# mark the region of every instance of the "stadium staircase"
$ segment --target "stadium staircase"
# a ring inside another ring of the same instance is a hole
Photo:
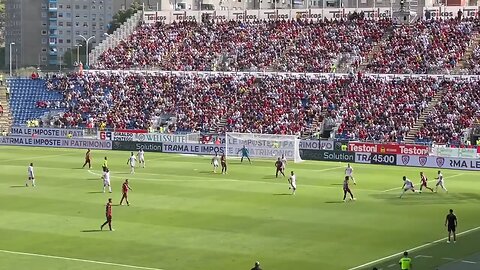
[[[415,141],[416,135],[423,126],[427,117],[432,111],[435,105],[437,105],[443,97],[445,90],[441,90],[441,91],[436,92],[434,96],[428,105],[421,114],[408,133],[405,139],[405,143],[414,143]]]
[[[0,87],[0,102],[3,108],[3,114],[0,118],[0,134],[4,130],[9,130],[11,126],[12,122],[12,115],[11,117],[9,102],[6,96],[6,88],[5,84],[1,86]]]
[[[468,62],[471,58],[473,53],[473,51],[479,44],[480,46],[480,33],[476,31],[473,35],[472,41],[469,46],[466,50],[462,58],[458,63],[452,73],[455,74],[462,74],[464,70],[468,69]]]
[[[10,111],[13,118],[13,125],[25,125],[28,120],[39,119],[48,112],[53,110],[49,108],[37,108],[36,103],[39,101],[59,101],[63,100],[63,96],[59,92],[48,91],[45,85],[45,81],[42,79],[33,80],[28,78],[15,78],[9,80],[10,92]]]
[[[393,32],[393,28],[391,26],[384,34],[380,40],[380,41],[376,43],[372,49],[368,54],[366,58],[367,59],[362,59],[362,62],[359,67],[357,71],[363,73],[367,72],[367,66],[374,58],[375,54],[376,54],[380,51],[382,43],[387,41],[387,39],[391,36]]]
[[[123,24],[111,34],[109,35],[89,53],[89,61],[90,65],[94,65],[102,54],[107,50],[117,47],[119,43],[123,40],[127,40],[130,35],[134,32],[143,20],[143,11],[138,11]]]

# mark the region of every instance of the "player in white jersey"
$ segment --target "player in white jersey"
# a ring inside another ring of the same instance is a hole
[[[345,176],[348,176],[353,182],[355,186],[356,184],[356,182],[354,177],[353,176],[353,169],[350,164],[347,164],[347,166],[345,170]]]
[[[219,166],[219,157],[217,153],[216,153],[214,157],[212,158],[211,163],[213,166],[213,172],[216,173],[216,171]]]
[[[110,178],[110,172],[108,168],[103,172],[103,174],[101,179],[103,179],[103,193],[105,193],[105,190],[107,186],[110,194],[111,193],[112,193]]]
[[[142,165],[143,168],[145,168],[145,162],[144,153],[143,149],[140,149],[137,154],[138,160],[139,161],[139,165]]]
[[[282,171],[284,175],[285,173],[286,166],[287,164],[287,160],[284,154],[283,153],[281,158],[282,166]]]
[[[435,178],[437,181],[435,189],[435,194],[437,191],[439,186],[446,192],[448,193],[448,191],[445,186],[444,179],[443,175],[439,169],[438,174],[439,175]]]
[[[133,152],[131,152],[131,155],[127,161],[127,164],[131,165],[130,166],[130,173],[133,174],[135,173],[135,167],[137,159],[136,158]]]
[[[413,182],[405,176],[403,176],[403,179],[404,183],[402,187],[402,195],[401,193],[400,197],[401,199],[405,192],[410,190],[415,193],[416,192],[414,188]]]
[[[290,183],[289,189],[292,189],[292,195],[295,195],[296,189],[297,188],[296,185],[296,176],[292,170],[291,173],[291,174],[289,178],[288,177],[289,185]]]
[[[28,182],[31,181],[32,181],[32,186],[35,187],[35,177],[34,172],[33,163],[30,163],[29,167],[28,168],[28,178],[25,185],[28,187]]]

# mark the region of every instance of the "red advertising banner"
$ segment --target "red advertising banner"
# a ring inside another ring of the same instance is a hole
[[[381,144],[373,143],[353,142],[349,142],[348,147],[348,151],[354,152],[371,153],[394,154],[418,155],[423,156],[429,154],[429,147],[425,146],[418,145],[396,144]]]

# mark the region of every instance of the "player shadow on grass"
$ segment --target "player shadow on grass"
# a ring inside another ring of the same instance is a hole
[[[211,171],[198,171],[198,173],[205,174],[211,174],[214,172],[210,170]]]
[[[292,195],[292,193],[275,193],[271,195],[277,196]]]
[[[10,188],[24,188],[27,186],[23,185],[14,185],[10,186]]]
[[[345,203],[342,201],[327,201],[324,203],[329,204],[336,204]]]
[[[105,193],[101,191],[90,191],[86,193],[93,194]]]
[[[92,233],[99,232],[103,232],[103,230],[98,229],[94,229],[92,230],[83,230],[80,232],[85,233]]]

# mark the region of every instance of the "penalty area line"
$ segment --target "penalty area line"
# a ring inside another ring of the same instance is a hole
[[[404,250],[400,252],[396,253],[376,260],[368,262],[358,266],[351,268],[347,269],[350,270],[355,270],[370,266],[376,263],[380,263],[395,257],[403,255]],[[439,239],[432,242],[428,243],[409,249],[407,249],[408,252],[412,252],[428,247],[446,240],[447,238],[445,237],[440,239]],[[462,232],[457,234],[457,236],[461,236],[477,230],[480,229],[480,226],[473,228]]]
[[[87,263],[104,265],[121,267],[126,268],[136,269],[149,270],[166,270],[164,269],[147,267],[131,265],[115,263],[99,261],[74,258],[59,256],[48,255],[33,253],[21,252],[17,251],[1,250],[0,248],[0,253],[28,256],[45,258],[61,260],[73,261]]]

